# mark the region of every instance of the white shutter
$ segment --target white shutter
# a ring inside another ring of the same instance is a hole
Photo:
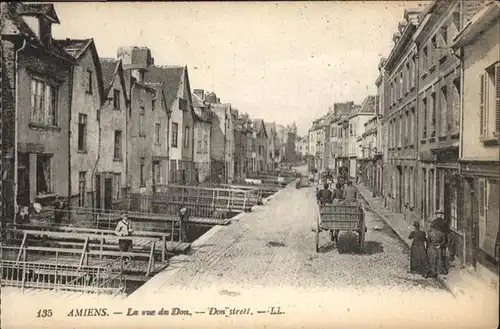
[[[484,244],[486,232],[486,222],[487,204],[486,206],[487,200],[487,182],[483,179],[478,179],[478,202],[479,236],[479,247],[482,248],[484,247]]]
[[[485,98],[486,95],[485,90],[485,75],[484,73],[480,75],[480,96],[479,94],[480,100],[479,112],[480,120],[480,137],[483,138],[486,136],[485,130],[486,126],[486,118],[485,107],[486,103]]]
[[[495,95],[496,100],[495,111],[495,135],[498,136],[500,132],[500,64],[496,64],[495,69]]]

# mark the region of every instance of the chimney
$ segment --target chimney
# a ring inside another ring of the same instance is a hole
[[[202,89],[195,89],[194,88],[193,93],[202,100],[204,100],[205,95],[204,94],[204,90]]]
[[[126,46],[124,47],[119,47],[117,51],[117,58],[122,60],[125,69],[131,70],[131,75],[138,80],[141,84],[144,80],[144,74],[148,67],[154,65],[154,59],[151,55],[150,49],[146,47]]]
[[[210,92],[206,94],[205,99],[208,103],[215,104],[217,102],[217,98],[215,93],[211,92]]]
[[[402,35],[398,32],[395,32],[393,35],[393,40],[394,44],[398,44],[397,43],[399,40],[401,36]]]

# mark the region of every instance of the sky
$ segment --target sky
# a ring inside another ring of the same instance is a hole
[[[286,2],[164,3],[56,3],[55,7],[61,23],[53,27],[54,38],[94,38],[100,57],[115,57],[119,46],[144,46],[150,48],[156,65],[187,65],[191,88],[215,92],[220,99],[252,117],[287,125],[295,121],[300,135],[306,134],[314,119],[326,113],[335,102],[353,101],[360,105],[365,97],[377,93],[374,83],[378,75],[377,67],[381,58],[388,56],[393,45],[392,36],[403,17],[404,9],[418,6],[416,2],[393,1],[385,2]]]

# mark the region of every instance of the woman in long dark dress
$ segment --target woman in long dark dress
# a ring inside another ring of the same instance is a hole
[[[445,246],[445,234],[438,229],[435,225],[431,225],[431,228],[428,234],[427,243],[427,253],[429,261],[429,274],[431,277],[435,277],[439,274],[443,274],[444,272],[442,261],[442,257],[443,249]]]
[[[410,253],[410,273],[415,274],[419,274],[427,277],[428,266],[428,262],[425,244],[427,240],[425,231],[420,230],[420,226],[419,222],[414,222],[413,225],[415,230],[410,233],[409,239],[412,239],[412,243]]]

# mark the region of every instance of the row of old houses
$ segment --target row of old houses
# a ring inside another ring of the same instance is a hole
[[[428,5],[406,10],[393,36],[394,45],[388,57],[381,60],[378,67],[379,75],[375,82],[378,94],[366,98],[360,108],[351,103],[335,104],[334,109],[314,122],[309,132],[309,161],[311,167],[337,169],[339,165],[348,167],[350,176],[361,181],[377,196],[383,198],[386,208],[410,223],[417,220],[427,229],[437,210],[442,210],[451,227],[458,266],[464,266],[488,279],[498,280],[497,268],[499,256],[499,196],[500,74],[500,6],[498,2],[453,0],[449,1],[435,1]]]
[[[284,159],[285,151],[290,149],[275,123],[267,123],[262,119],[252,119],[218,98],[215,93],[191,88],[187,66],[155,65],[151,50],[145,47],[120,47],[115,58],[100,58],[93,39],[53,39],[52,26],[60,23],[53,4],[2,3],[2,131],[2,217],[7,220],[12,218],[18,206],[34,203],[49,204],[57,197],[63,197],[71,206],[111,209],[131,192],[149,193],[160,192],[168,184],[197,184],[209,180],[231,182],[259,172],[274,171]]]

